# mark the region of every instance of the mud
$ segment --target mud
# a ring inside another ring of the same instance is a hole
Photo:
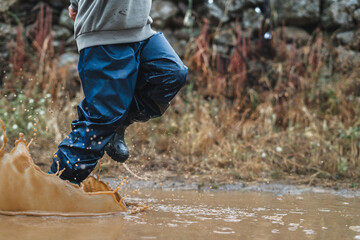
[[[358,197],[346,198],[334,195],[316,193],[304,193],[300,195],[285,194],[281,196],[272,193],[258,192],[225,191],[203,192],[195,191],[159,190],[143,189],[133,194],[133,189],[122,189],[123,193],[132,195],[129,201],[142,202],[148,205],[153,205],[153,210],[140,213],[134,215],[124,212],[111,216],[105,217],[79,218],[47,217],[14,217],[0,216],[0,233],[1,239],[84,239],[206,239],[290,239],[294,240],[311,239],[360,239],[360,201]]]
[[[283,183],[279,183],[265,182],[267,183],[255,182],[251,183],[247,182],[239,182],[231,184],[221,184],[214,186],[215,185],[204,184],[197,182],[189,182],[184,179],[178,178],[174,178],[170,180],[162,180],[157,181],[151,180],[141,180],[134,178],[130,178],[127,185],[124,185],[124,188],[133,189],[157,189],[165,191],[172,191],[195,190],[201,192],[216,192],[229,191],[252,192],[259,192],[270,193],[278,195],[291,195],[314,194],[325,194],[334,195],[346,198],[360,197],[360,189],[336,189],[327,187],[300,185],[292,185]],[[118,185],[118,178],[107,178],[105,177],[102,179],[114,187]]]
[[[7,142],[5,125],[0,121],[1,126],[4,132],[3,145],[0,150],[0,214],[11,215],[73,216],[84,216],[107,215],[127,210],[118,192],[119,188],[113,190],[105,183],[91,176],[83,182],[80,187],[67,181],[63,181],[56,175],[50,175],[43,172],[36,166],[31,158],[29,151],[29,146],[20,133],[20,139],[15,142],[15,147],[10,153],[6,153],[5,148]],[[57,175],[62,174],[60,170]]]

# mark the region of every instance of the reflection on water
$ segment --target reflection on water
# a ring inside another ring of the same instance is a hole
[[[243,192],[213,192],[201,193],[193,191],[177,191],[143,190],[132,196],[132,201],[141,202],[153,205],[153,210],[133,215],[123,213],[110,217],[78,218],[38,217],[14,217],[0,216],[0,239],[131,239],[293,239],[360,239],[360,198],[343,198],[339,196],[320,194],[288,195],[278,196],[267,193]]]

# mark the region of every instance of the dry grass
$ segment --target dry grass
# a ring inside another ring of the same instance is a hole
[[[275,55],[268,58],[259,55],[259,44],[250,43],[250,39],[241,38],[241,32],[238,28],[236,32],[238,48],[229,59],[228,71],[220,71],[218,57],[212,49],[213,37],[206,22],[203,31],[189,47],[187,58],[194,74],[189,79],[188,87],[164,117],[144,125],[137,125],[129,129],[128,136],[133,145],[133,157],[129,162],[139,166],[140,171],[165,168],[180,175],[190,175],[205,176],[208,180],[215,177],[220,181],[230,181],[238,179],[249,180],[294,179],[298,182],[310,184],[334,184],[338,182],[347,182],[355,188],[360,179],[360,141],[359,103],[360,95],[357,89],[360,83],[359,63],[337,62],[330,41],[323,36],[321,32],[315,31],[310,41],[304,45],[298,45],[295,40],[291,45],[287,45],[284,37],[284,27],[275,32],[271,44]],[[253,71],[247,63],[252,61],[262,65],[261,73],[257,81],[250,84],[249,72]]]
[[[164,117],[146,124],[136,124],[127,131],[127,140],[132,143],[132,157],[129,162],[142,171],[149,170],[157,170],[163,168],[181,175],[203,175],[208,177],[212,175],[220,181],[229,181],[239,179],[250,181],[255,180],[296,178],[304,183],[316,183],[317,179],[323,179],[333,181],[341,180],[358,182],[360,174],[358,136],[350,137],[351,133],[357,135],[353,128],[346,128],[338,124],[335,119],[331,121],[318,119],[306,106],[299,106],[299,115],[303,115],[310,123],[306,126],[290,126],[286,129],[280,131],[276,125],[276,112],[273,106],[267,103],[260,104],[255,111],[247,117],[234,111],[236,107],[230,101],[223,99],[205,100],[191,92],[182,98],[178,98],[171,108]]]

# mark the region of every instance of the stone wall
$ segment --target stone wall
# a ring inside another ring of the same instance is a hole
[[[153,28],[159,31],[163,31],[178,53],[183,57],[185,47],[190,37],[199,32],[199,23],[205,18],[209,20],[211,27],[217,27],[220,23],[223,29],[234,27],[234,23],[238,22],[244,30],[248,30],[254,38],[258,37],[258,29],[264,21],[268,19],[266,32],[284,24],[288,26],[286,33],[289,41],[294,38],[306,42],[312,32],[319,27],[324,31],[334,35],[334,46],[341,45],[346,45],[353,51],[359,51],[360,25],[360,0],[154,0],[151,15],[154,19]],[[74,55],[68,53],[76,53],[77,49],[73,37],[73,23],[68,17],[67,6],[68,0],[50,0],[40,2],[36,0],[0,0],[0,57],[3,62],[9,57],[8,50],[8,44],[16,35],[16,27],[20,22],[24,25],[27,32],[31,32],[34,23],[41,3],[45,3],[52,8],[53,18],[53,43],[55,50],[61,54],[67,53],[62,61],[66,64],[66,59],[73,61]],[[233,45],[233,40],[225,34],[218,39],[218,49]]]

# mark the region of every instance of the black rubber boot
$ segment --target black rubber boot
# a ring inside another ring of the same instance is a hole
[[[116,128],[115,134],[108,144],[106,145],[105,150],[108,155],[115,161],[123,163],[124,162],[129,158],[129,151],[126,145],[124,138],[125,130],[127,126],[122,126],[117,129]]]

